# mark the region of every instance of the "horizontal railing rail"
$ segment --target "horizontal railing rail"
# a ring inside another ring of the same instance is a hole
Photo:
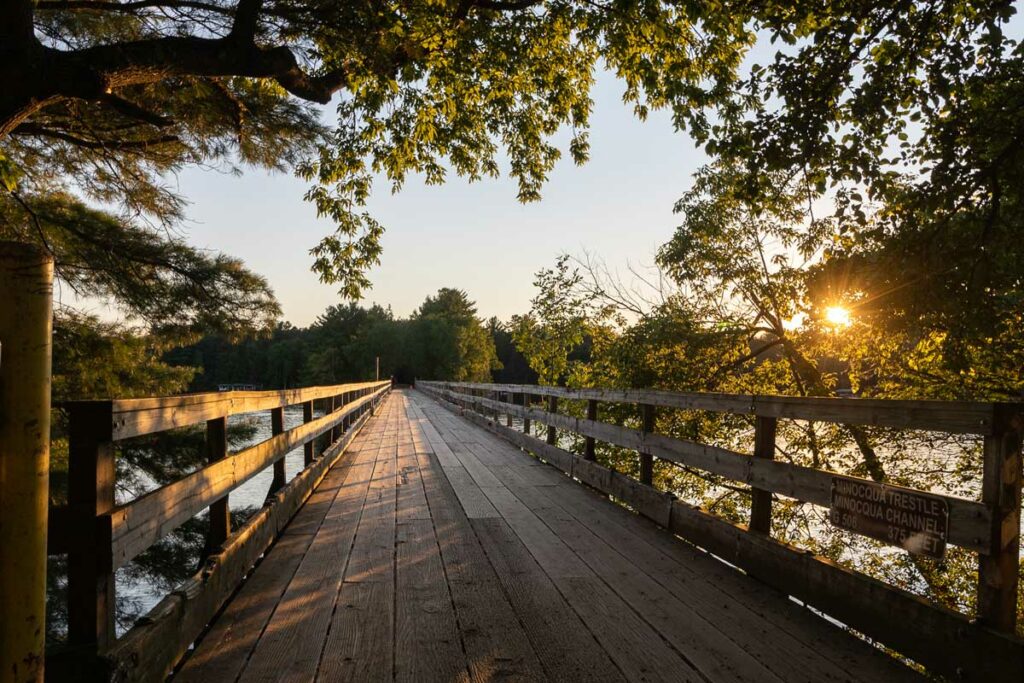
[[[528,391],[531,395],[579,400],[629,403],[688,410],[695,410],[786,419],[809,420],[847,424],[939,431],[949,433],[988,435],[993,434],[1001,411],[1016,404],[983,402],[807,397],[689,392],[674,392],[644,389],[570,388],[536,385],[457,383],[460,389],[519,394]]]
[[[364,391],[380,384],[379,382],[364,382],[330,386],[323,386],[275,391],[237,391],[211,392],[167,397],[114,400],[110,402],[113,422],[113,435],[114,441],[196,424],[212,419],[285,407]],[[64,404],[70,406],[77,405],[73,402]]]
[[[1021,487],[1020,415],[1024,404],[742,396],[638,390],[578,389],[527,385],[417,382],[417,387],[584,483],[611,496],[669,530],[944,676],[1024,681],[1024,643],[1015,636],[1019,574]],[[837,489],[852,485],[949,511],[942,541],[978,553],[977,615],[969,616],[941,607],[922,598],[771,538],[772,495],[832,508]],[[773,460],[778,419],[808,420],[983,436],[985,456],[980,501],[879,483],[866,479]],[[709,473],[750,486],[750,525],[736,525],[653,487],[653,463],[656,459]],[[752,454],[655,433],[655,407],[749,415],[756,419]],[[639,452],[639,481],[596,463],[596,441]],[[598,421],[600,403],[637,404],[643,419],[641,430]],[[585,437],[582,455],[558,447],[557,430]],[[586,418],[558,413],[558,399],[586,401]],[[547,425],[546,440],[531,435],[530,423]],[[534,406],[539,397],[546,398],[546,410]],[[522,419],[523,431],[512,428],[514,418]]]
[[[65,660],[57,652],[52,663],[57,671],[82,665],[82,651],[94,653],[93,662],[105,670],[94,675],[119,680],[155,680],[165,677],[315,487],[391,389],[391,381],[355,383],[280,391],[233,391],[141,399],[64,402],[69,424],[69,504],[50,509],[49,554],[68,554],[68,646]],[[171,594],[119,640],[115,638],[114,572],[208,507],[210,523],[204,567],[187,585]],[[208,465],[123,504],[115,504],[115,444],[126,439],[204,424]],[[265,505],[240,528],[232,533],[228,494],[271,466],[274,474]],[[227,417],[269,410],[272,437],[233,454],[227,452]],[[284,456],[300,446],[304,448],[303,468],[290,482],[285,479]],[[284,408],[301,404],[304,422],[290,429],[284,429]],[[316,439],[326,442],[321,454],[314,452]],[[319,402],[322,414],[317,418],[314,402]]]

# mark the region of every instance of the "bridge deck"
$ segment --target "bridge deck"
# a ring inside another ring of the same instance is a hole
[[[356,439],[350,453],[328,475],[210,629],[175,677],[181,681],[457,681],[502,679],[576,681],[886,681],[916,678],[908,669],[779,594],[617,506],[416,392],[396,392]]]

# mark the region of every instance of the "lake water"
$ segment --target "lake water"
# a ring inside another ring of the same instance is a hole
[[[127,567],[117,571],[116,579],[116,592],[119,602],[130,604],[131,612],[139,616],[146,615],[166,594],[165,588],[134,576]],[[255,508],[262,506],[273,479],[273,467],[268,467],[229,494],[229,503],[232,509]],[[233,447],[233,453],[266,440],[272,436],[270,412],[264,412],[228,417],[229,425],[244,423],[255,427],[255,432],[249,440]],[[304,449],[300,446],[288,453],[285,458],[286,479],[290,481],[304,466]],[[284,409],[284,430],[299,426],[303,421],[302,406],[293,406]],[[119,637],[125,629],[119,627],[118,632]],[[323,413],[315,413],[316,418]]]

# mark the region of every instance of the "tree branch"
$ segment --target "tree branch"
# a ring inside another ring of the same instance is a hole
[[[193,0],[138,0],[134,2],[116,2],[109,0],[39,0],[36,5],[37,10],[52,11],[74,11],[83,10],[131,13],[140,9],[160,7],[165,8],[197,9],[227,15],[231,15],[234,11],[229,7]]]
[[[31,122],[20,124],[12,133],[15,135],[47,137],[64,141],[79,147],[91,149],[106,149],[119,150],[142,149],[161,144],[166,144],[180,141],[176,135],[167,135],[140,140],[114,140],[110,141],[85,139],[61,131],[48,128]]]
[[[235,18],[229,37],[245,45],[252,44],[255,36],[260,12],[262,8],[263,0],[239,0],[235,12]]]
[[[136,119],[160,128],[171,126],[173,123],[170,119],[144,108],[132,102],[111,93],[107,93],[102,96],[101,100],[123,115],[129,118]]]

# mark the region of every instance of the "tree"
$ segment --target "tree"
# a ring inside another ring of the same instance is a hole
[[[491,381],[498,383],[533,384],[537,382],[537,373],[533,371],[524,355],[517,349],[512,335],[511,324],[502,323],[498,318],[492,317],[487,322],[487,328],[494,342],[498,361],[501,365],[500,369],[492,371]]]
[[[856,2],[836,4],[760,5],[755,26],[784,46],[766,66],[754,65],[730,97],[718,103],[720,118],[704,139],[716,162],[707,172],[720,173],[720,189],[744,201],[751,213],[776,212],[783,206],[806,208],[802,232],[822,246],[814,287],[818,294],[848,299],[861,322],[875,324],[902,342],[873,348],[890,360],[877,363],[878,375],[900,372],[919,379],[918,390],[945,397],[1020,397],[1022,384],[1013,341],[1020,326],[1021,281],[1024,253],[1018,236],[1024,223],[1020,191],[1024,161],[1024,115],[1017,104],[1024,87],[1021,41],[1008,35],[1007,24],[1016,12],[1013,2]]]
[[[503,153],[524,201],[537,199],[540,187],[562,152],[551,142],[561,128],[571,129],[569,153],[578,164],[588,157],[589,92],[598,63],[624,78],[627,98],[642,117],[650,107],[676,105],[679,123],[706,129],[702,107],[729,92],[750,37],[743,13],[657,1],[600,3],[578,0],[419,0],[399,5],[331,0],[312,5],[291,0],[9,0],[0,9],[0,178],[21,197],[4,196],[24,217],[35,203],[59,190],[124,207],[126,216],[145,216],[165,226],[180,221],[184,200],[163,182],[164,175],[188,164],[254,165],[295,172],[313,183],[306,197],[338,227],[313,250],[315,271],[353,297],[368,285],[363,271],[379,258],[382,227],[362,210],[376,173],[399,188],[411,172],[439,184],[452,171],[474,180],[497,174]],[[321,124],[317,105],[335,105],[338,121],[332,131]]]
[[[417,368],[418,376],[426,379],[464,381],[489,381],[492,370],[500,369],[493,338],[476,316],[476,307],[464,291],[443,287],[433,296],[428,296],[410,320],[410,336],[414,344],[413,357],[418,359]]]

